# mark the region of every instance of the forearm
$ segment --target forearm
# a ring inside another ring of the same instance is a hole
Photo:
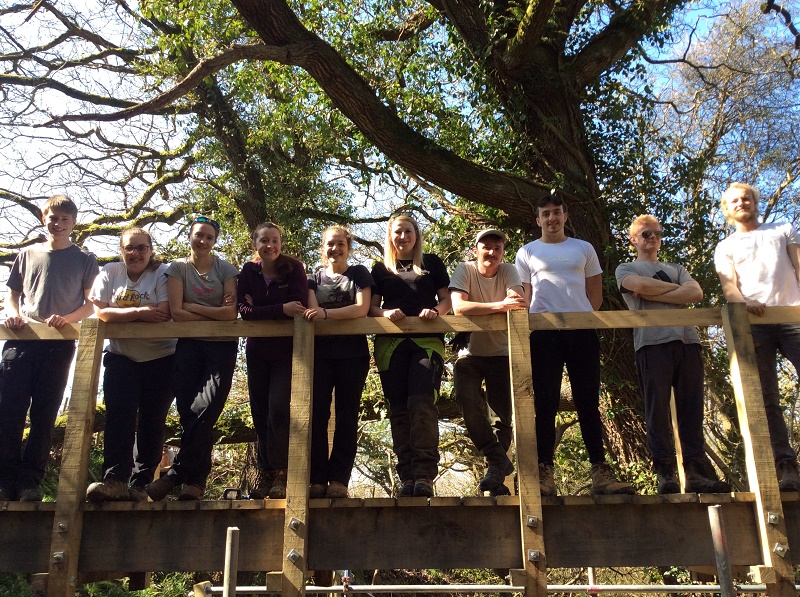
[[[452,303],[451,299],[448,295],[446,298],[441,299],[437,305],[436,304],[436,309],[440,315],[445,315],[450,311],[452,307]]]
[[[235,305],[213,306],[202,305],[194,303],[193,302],[189,308],[191,313],[201,316],[209,320],[224,321],[232,320],[236,319],[237,311]]]
[[[470,301],[459,301],[458,303],[454,302],[453,311],[455,315],[473,316],[500,313],[505,312],[504,303],[502,302],[483,303]]]
[[[63,316],[64,320],[68,323],[77,323],[93,314],[94,310],[93,304],[89,301],[85,301],[83,305],[74,311],[70,313]]]
[[[368,310],[362,306],[355,304],[333,309],[326,309],[328,319],[339,320],[344,320],[362,318],[367,316]]]
[[[95,304],[94,311],[98,319],[107,322],[117,322],[119,323],[136,321],[139,317],[139,308],[97,307]]]

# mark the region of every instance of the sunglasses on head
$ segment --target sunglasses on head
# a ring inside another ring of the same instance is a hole
[[[641,233],[641,236],[645,239],[649,239],[653,236],[654,236],[660,240],[663,236],[663,231],[659,230],[646,230]]]
[[[219,223],[212,219],[204,216],[197,216],[193,222],[193,225],[198,223],[209,224],[218,232],[220,231],[220,227]]]

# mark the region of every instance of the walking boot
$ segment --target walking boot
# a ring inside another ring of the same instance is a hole
[[[686,486],[685,488],[687,493],[727,493],[732,490],[729,484],[716,478],[716,474],[710,465],[706,466],[706,463],[701,461],[697,462],[692,461],[684,463],[684,467],[686,478]]]
[[[659,495],[681,493],[680,485],[676,474],[674,461],[665,460],[654,462],[654,468],[656,472],[658,482],[657,491]]]
[[[554,469],[552,465],[540,463],[539,466],[540,490],[542,496],[554,496],[558,495],[556,486],[554,480]]]
[[[591,471],[591,489],[590,491],[592,495],[621,494],[635,495],[635,489],[631,484],[617,480],[610,466],[604,462],[592,464]]]
[[[270,499],[286,499],[286,492],[287,470],[276,470],[274,476],[273,484],[270,488],[268,494]]]
[[[490,491],[504,484],[505,478],[509,475],[513,473],[514,469],[513,464],[506,456],[503,461],[489,463],[486,474],[480,481],[479,488],[480,492]]]

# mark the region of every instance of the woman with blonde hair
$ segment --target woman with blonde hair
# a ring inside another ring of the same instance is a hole
[[[339,336],[317,336],[315,344],[315,361],[314,368],[310,498],[341,498],[349,496],[347,489],[357,450],[358,416],[361,397],[369,368],[370,357],[366,336],[343,335]],[[334,226],[324,230],[321,250],[324,267],[309,277],[309,308],[304,314],[309,321],[354,319],[366,317],[370,307],[373,278],[365,266],[348,264],[348,257],[352,249],[352,235],[345,227]],[[332,446],[329,454],[328,431],[332,398],[335,391],[335,429]]]
[[[175,339],[153,340],[131,338],[110,340],[104,356],[103,396],[106,407],[106,419],[104,435],[102,480],[89,486],[86,497],[90,502],[146,500],[145,488],[153,479],[155,470],[161,459],[166,417],[173,398],[171,381],[176,343]],[[107,322],[142,322],[159,323],[171,319],[167,293],[166,265],[156,259],[149,233],[138,227],[131,227],[122,231],[120,238],[121,261],[106,264],[97,277],[89,295],[97,318]]]
[[[431,333],[411,335],[379,335],[375,338],[374,355],[389,408],[394,451],[397,457],[397,471],[402,483],[400,497],[433,496],[433,481],[438,472],[438,412],[435,404],[438,394],[444,362],[444,334]],[[449,277],[441,258],[422,251],[423,239],[417,222],[409,215],[399,215],[389,219],[384,250],[384,262],[377,262],[371,271],[376,286],[369,315],[396,321],[406,317],[418,317],[424,320],[432,320],[450,311]]]

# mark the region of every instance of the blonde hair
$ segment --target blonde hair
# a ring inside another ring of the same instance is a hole
[[[726,222],[732,223],[732,219],[728,215],[728,198],[737,190],[743,190],[749,193],[751,199],[754,203],[757,211],[760,198],[760,193],[756,188],[748,184],[736,182],[730,185],[723,194],[720,201],[720,206],[723,214],[726,218]]]
[[[397,222],[409,222],[412,226],[415,232],[416,238],[412,257],[413,269],[418,275],[422,275],[422,251],[423,239],[418,224],[415,219],[408,215],[402,214],[394,216],[388,221],[384,249],[384,264],[388,270],[396,274],[397,272],[397,253],[392,240],[392,227]]]
[[[636,216],[629,227],[628,232],[631,237],[635,236],[637,230],[644,225],[649,224],[660,225],[659,221],[654,215],[647,214]]]
[[[153,247],[152,238],[149,232],[138,226],[131,226],[120,231],[120,249],[122,249],[123,245],[122,241],[124,237],[136,235],[145,235],[148,239],[152,252],[148,263],[146,269],[154,271],[164,262],[157,258]]]
[[[325,253],[325,247],[324,245],[326,237],[329,233],[339,233],[344,236],[348,249],[348,255],[352,251],[353,243],[352,234],[345,226],[335,225],[327,228],[323,231],[322,235],[321,254],[323,263],[327,265],[327,261]]]

